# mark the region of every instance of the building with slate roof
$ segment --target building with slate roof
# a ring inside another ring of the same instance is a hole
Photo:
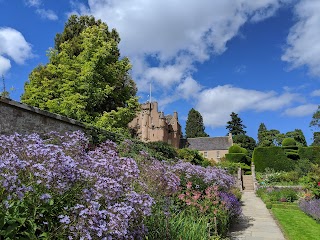
[[[225,156],[225,154],[229,152],[228,151],[229,147],[233,145],[233,142],[231,132],[228,136],[222,137],[208,137],[190,138],[186,139],[186,145],[189,149],[198,150],[205,158],[219,162],[221,158]]]
[[[129,127],[133,132],[136,137],[145,142],[151,142],[160,141],[168,143],[177,148],[179,148],[180,138],[182,137],[181,126],[178,120],[178,113],[176,112],[172,115],[165,116],[163,112],[158,112],[158,102],[149,102],[141,105],[141,110],[136,117],[129,123]]]

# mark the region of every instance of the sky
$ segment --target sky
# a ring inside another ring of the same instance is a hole
[[[136,82],[141,103],[149,100],[150,83],[152,87],[152,101],[158,101],[160,111],[170,114],[177,110],[183,133],[189,110],[193,108],[200,112],[204,120],[205,130],[211,137],[227,135],[226,122],[230,120],[230,113],[235,111],[242,120],[248,135],[256,139],[259,123],[264,123],[268,129],[276,129],[283,133],[300,128],[304,133],[308,143],[312,143],[312,129],[308,126],[319,104],[320,93],[320,0],[163,0],[159,1],[137,0],[0,0],[0,75],[4,76],[6,87],[12,99],[19,101],[29,74],[37,65],[48,63],[47,52],[53,46],[56,33],[62,32],[66,21],[71,14],[90,15],[107,23],[110,28],[114,28],[119,32],[121,39],[119,46],[122,56],[128,56],[132,65],[131,76]]]

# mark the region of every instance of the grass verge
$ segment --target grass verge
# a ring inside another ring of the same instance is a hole
[[[271,210],[281,226],[286,236],[290,240],[318,240],[320,235],[320,224],[300,210],[298,209],[289,209],[273,207]]]

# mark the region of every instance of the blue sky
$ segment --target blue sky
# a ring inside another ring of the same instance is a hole
[[[137,84],[141,103],[147,101],[149,93],[149,86],[151,82],[153,100],[158,100],[161,110],[168,114],[177,111],[184,131],[188,111],[193,107],[203,115],[207,133],[211,136],[222,136],[227,133],[225,126],[232,111],[238,113],[246,126],[248,135],[256,138],[259,125],[262,121],[270,129],[276,129],[283,133],[301,128],[310,144],[313,133],[309,127],[312,114],[316,111],[320,98],[320,0],[201,0],[164,0],[160,1],[140,0],[91,0],[87,1],[67,0],[0,0],[0,74],[5,76],[6,88],[14,87],[10,94],[13,99],[19,101],[29,74],[38,64],[47,62],[46,51],[53,46],[55,34],[62,31],[68,16],[73,13],[94,15],[98,19],[102,19],[112,28],[116,28],[121,38],[120,49],[123,56],[128,56],[133,66],[131,74]]]

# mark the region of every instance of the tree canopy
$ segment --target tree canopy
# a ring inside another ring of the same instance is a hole
[[[230,114],[231,120],[227,122],[226,130],[227,129],[228,129],[230,134],[231,132],[233,136],[237,135],[246,134],[246,131],[243,129],[247,127],[242,123],[242,122],[241,118],[235,113],[233,112]]]
[[[314,113],[312,117],[312,119],[310,123],[310,127],[313,127],[320,130],[320,105],[319,105],[317,110]]]
[[[136,85],[129,75],[129,71],[131,67],[129,60],[125,57],[120,60],[120,53],[118,47],[120,39],[118,33],[114,29],[110,31],[105,23],[88,16],[79,16],[72,15],[65,25],[64,32],[56,34],[55,41],[55,48],[49,50],[48,53],[49,62],[45,65],[40,65],[33,70],[29,76],[29,81],[25,85],[25,91],[21,98],[22,102],[42,109],[76,119],[85,123],[95,125],[98,123],[99,127],[108,129],[112,124],[117,127],[125,127],[128,122],[132,120],[139,105],[136,97]],[[115,118],[121,122],[114,123]]]
[[[256,143],[255,139],[249,136],[242,134],[241,135],[237,135],[233,136],[233,142],[237,144],[241,147],[247,150],[249,154],[249,156],[252,156],[253,151],[257,144]]]
[[[294,131],[290,131],[284,134],[280,132],[281,131],[275,129],[267,130],[266,126],[262,123],[261,123],[258,130],[258,146],[261,147],[280,146],[282,145],[282,141],[286,138],[290,138],[294,139],[297,145],[300,146],[307,146],[307,143],[304,135],[301,129],[295,129]]]
[[[186,137],[189,138],[204,137],[208,137],[209,135],[204,131],[205,129],[203,122],[203,119],[200,113],[196,110],[192,108],[189,112],[188,114],[188,118],[186,122],[186,127],[185,129],[186,133]]]

